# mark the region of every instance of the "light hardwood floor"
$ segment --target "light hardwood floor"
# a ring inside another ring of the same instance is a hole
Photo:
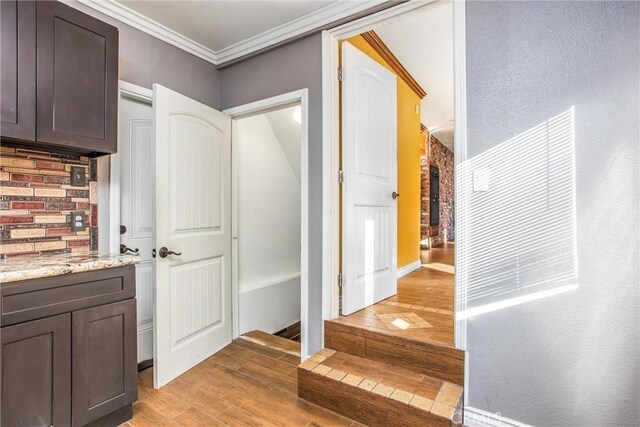
[[[125,426],[139,427],[148,426],[338,426],[354,426],[359,424],[350,419],[298,398],[297,393],[297,373],[298,357],[239,338],[228,346],[159,390],[153,389],[153,367],[140,372],[138,377],[139,399],[134,405],[134,416]]]
[[[399,279],[397,295],[347,316],[342,316],[333,321],[348,325],[370,329],[422,341],[442,343],[448,345],[454,345],[454,275],[423,267]],[[435,263],[453,266],[454,254],[454,244],[446,244],[442,247],[426,250],[421,252],[421,260],[423,264]]]

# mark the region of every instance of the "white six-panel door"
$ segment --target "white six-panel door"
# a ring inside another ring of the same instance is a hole
[[[156,141],[156,247],[158,251],[156,259],[155,350],[154,385],[160,387],[194,366],[232,341],[231,315],[231,283],[230,258],[231,254],[230,175],[231,124],[229,117],[213,109],[154,83],[154,114]],[[162,247],[177,253],[162,257]]]
[[[153,358],[153,305],[155,278],[155,268],[152,253],[154,246],[154,223],[153,198],[155,174],[154,170],[155,160],[155,144],[153,138],[153,112],[152,105],[123,96],[120,102],[119,148],[120,166],[120,222],[126,229],[120,236],[120,243],[134,250],[138,250],[140,261],[136,266],[137,328],[138,332],[137,347],[138,363]]]
[[[394,74],[350,44],[345,42],[342,47],[342,66],[344,73],[342,84],[342,166],[344,177],[342,189],[342,269],[345,279],[342,296],[342,314],[347,315],[395,294],[397,290],[396,272],[397,264],[397,204],[392,195],[397,189],[397,82]]]

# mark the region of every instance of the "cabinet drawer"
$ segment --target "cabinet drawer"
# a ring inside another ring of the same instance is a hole
[[[2,306],[1,311],[1,322],[3,326],[96,306],[124,300],[135,297],[135,266],[116,268],[15,282],[2,285],[0,289]]]

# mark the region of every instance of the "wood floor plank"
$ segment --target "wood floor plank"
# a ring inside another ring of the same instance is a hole
[[[275,359],[269,356],[265,356],[264,354],[242,348],[234,356],[239,364],[237,368],[240,372],[246,363],[250,362],[263,367],[285,375],[290,373],[296,369],[297,365],[293,365],[285,362],[279,359]]]
[[[297,393],[297,379],[293,377],[284,375],[264,367],[255,364],[251,362],[249,362],[241,368],[238,371],[265,385],[269,385],[283,389],[292,393]]]
[[[133,427],[170,427],[178,425],[173,421],[143,402],[138,402],[133,405],[133,417],[128,423]]]
[[[295,356],[290,354],[284,354],[277,360],[280,360],[286,363],[288,363],[296,367],[301,363],[301,360],[299,356]]]
[[[241,343],[237,341],[171,382],[159,390],[153,389],[153,367],[139,373],[139,399],[134,406],[134,417],[129,423],[131,427],[160,426],[195,426],[199,425],[214,426],[305,426],[311,423],[328,427],[349,427],[353,420],[297,398],[297,359],[290,354],[263,348],[253,343]],[[232,363],[236,359],[243,363]]]
[[[264,332],[262,331],[256,330],[244,334],[244,335],[255,339],[260,340],[271,346],[278,347],[290,351],[300,353],[300,342],[295,341],[291,340]]]
[[[215,418],[211,417],[198,409],[194,407],[190,407],[190,408],[174,417],[172,420],[174,422],[178,425],[186,427],[196,426],[209,427],[213,427],[226,426],[226,424],[219,420]]]
[[[144,403],[165,416],[171,418],[183,412],[191,407],[191,404],[181,398],[175,393],[166,388],[158,389],[160,390],[144,388],[140,387],[139,390],[139,400],[144,401]]]
[[[234,346],[240,347],[257,352],[276,359],[280,357],[283,352],[278,350],[267,347],[263,345],[258,344],[242,339],[236,339],[233,343]]]
[[[277,425],[256,417],[242,408],[236,406],[232,406],[216,417],[216,419],[232,427],[238,426],[257,427],[268,427],[275,426]]]

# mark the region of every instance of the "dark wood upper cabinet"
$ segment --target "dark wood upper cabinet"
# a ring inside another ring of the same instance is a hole
[[[103,153],[116,153],[117,141],[118,34],[116,28],[59,2],[47,1],[37,3],[37,141]]]
[[[2,120],[0,132],[3,139],[55,151],[94,155],[114,153],[117,148],[118,48],[118,29],[112,26],[59,2],[51,1],[8,1],[2,0],[1,78]]]
[[[3,136],[9,138],[33,141],[36,137],[36,109],[35,105],[36,91],[36,3],[31,1],[4,1],[0,2],[1,33],[0,38],[0,54],[1,58],[0,67],[1,84],[0,109],[0,128]]]
[[[2,328],[1,338],[3,367],[2,372],[2,399],[1,426],[69,426],[71,422],[71,314],[66,314],[58,316]]]
[[[73,355],[73,425],[82,426],[99,419],[125,406],[132,404],[137,399],[136,306],[135,299],[73,312]]]

